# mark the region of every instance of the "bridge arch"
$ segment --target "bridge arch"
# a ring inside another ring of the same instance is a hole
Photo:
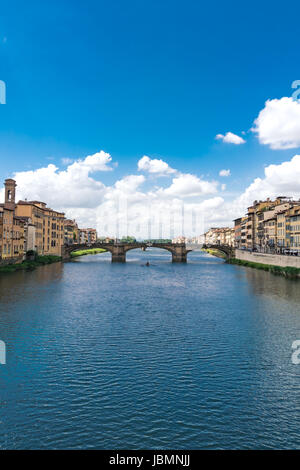
[[[203,248],[206,249],[214,249],[219,251],[225,254],[226,258],[233,258],[234,256],[235,251],[234,247],[233,247],[226,245],[212,245],[208,244],[210,245],[203,245]]]
[[[129,252],[133,251],[134,250],[141,250],[147,254],[149,249],[156,248],[154,249],[159,250],[170,253],[172,261],[174,252],[170,247],[164,246],[151,246],[139,247],[131,246],[125,248],[125,255]],[[151,251],[149,254],[149,257],[151,257]]]

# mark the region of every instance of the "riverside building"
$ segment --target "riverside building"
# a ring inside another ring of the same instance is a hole
[[[92,243],[90,244],[96,243],[97,239],[97,233],[96,229],[90,228],[86,228],[88,229],[80,229],[79,231],[79,235],[80,243],[84,244],[85,243]]]
[[[65,218],[64,213],[56,211],[46,206],[46,203],[38,201],[24,201],[19,201],[16,205],[16,214],[20,217],[27,219],[28,229],[27,234],[30,234],[30,241],[28,238],[27,248],[32,249],[40,255],[52,255],[61,256],[62,248],[64,241],[64,222]]]
[[[13,262],[22,262],[24,255],[24,232],[25,222],[23,218],[17,215],[16,210],[15,198],[16,192],[16,182],[12,179],[5,179],[5,196],[4,203],[0,205],[0,263]]]
[[[218,228],[220,227],[216,228],[211,228],[204,234],[204,238],[205,244],[210,245],[221,245],[234,246],[235,238],[235,230],[234,228],[226,227]]]
[[[273,201],[269,199],[262,201],[254,201],[253,205],[249,207],[246,217],[235,219],[235,248],[252,250],[262,252],[282,253],[286,250],[300,251],[300,202],[285,196],[280,196]]]
[[[79,230],[78,226],[75,220],[65,219],[64,222],[64,243],[69,244],[67,245],[74,244],[78,244],[80,239]]]

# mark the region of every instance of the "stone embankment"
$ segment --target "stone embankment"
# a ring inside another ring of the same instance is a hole
[[[250,252],[243,250],[235,249],[235,258],[229,259],[229,263],[260,269],[271,272],[275,274],[279,274],[283,275],[288,278],[300,278],[300,256],[295,256],[281,255],[260,253],[254,252]]]
[[[259,263],[278,266],[283,267],[294,267],[300,269],[300,256],[279,255],[273,254],[269,254],[253,252],[249,252],[244,250],[235,249],[235,258],[237,259]]]

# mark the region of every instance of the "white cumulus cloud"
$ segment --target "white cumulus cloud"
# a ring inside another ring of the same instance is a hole
[[[138,162],[138,170],[141,171],[150,172],[148,173],[154,174],[158,176],[164,176],[176,173],[176,170],[172,168],[164,161],[160,159],[151,159],[147,156],[143,156]]]
[[[217,140],[221,140],[225,143],[229,143],[237,145],[244,144],[246,141],[241,137],[231,132],[227,132],[225,135],[221,134],[217,134],[216,137]]]
[[[288,196],[296,198],[300,198],[300,155],[295,155],[291,160],[278,164],[271,164],[264,169],[264,178],[256,178],[246,189],[237,200],[243,207],[249,206],[254,200],[265,199],[268,197],[273,198],[279,196]]]
[[[261,144],[268,145],[273,149],[287,149],[300,147],[300,102],[289,97],[282,97],[284,98],[270,100],[266,101],[265,106],[260,112],[254,123],[252,131],[256,133]]]
[[[113,169],[114,165],[110,155],[102,151],[82,159],[78,159],[73,162],[64,161],[66,167],[61,169],[53,164],[34,170],[18,172],[11,176],[17,181],[17,200],[22,199],[45,201],[49,207],[65,212],[68,218],[75,218],[81,227],[88,226],[97,228],[99,235],[120,236],[128,234],[132,234],[140,238],[151,236],[156,239],[161,235],[165,238],[181,235],[184,225],[185,235],[198,235],[213,222],[224,219],[222,208],[224,204],[223,198],[217,195],[218,187],[218,181],[207,181],[193,174],[177,174],[167,163],[163,165],[155,163],[156,174],[173,174],[172,183],[167,187],[161,187],[151,183],[151,177],[146,181],[146,175],[138,174],[128,175],[116,180],[109,186],[99,179],[97,172],[106,172]],[[3,188],[0,192],[0,200],[3,200],[4,194]],[[154,169],[150,161],[150,176]],[[207,197],[212,193],[216,197]],[[184,223],[182,223],[182,216],[184,212]]]
[[[51,207],[59,209],[64,209],[74,207],[96,207],[102,199],[105,192],[105,185],[101,182],[94,179],[90,175],[98,171],[108,171],[112,169],[108,166],[111,161],[111,156],[107,153],[101,151],[83,159],[79,159],[68,166],[65,170],[61,170],[53,164],[31,171],[17,172],[13,175],[17,182],[19,199],[23,199],[40,200],[45,202]]]
[[[32,171],[17,172],[13,176],[17,182],[17,199],[40,200],[45,202],[52,208],[64,211],[68,217],[77,219],[81,227],[88,226],[96,227],[100,235],[120,236],[128,234],[132,234],[140,238],[148,237],[151,226],[151,235],[154,239],[161,235],[166,238],[182,234],[184,224],[185,235],[197,235],[210,226],[232,225],[233,219],[244,214],[246,209],[255,200],[285,196],[300,198],[300,155],[296,155],[290,159],[279,164],[268,165],[264,170],[264,175],[255,179],[239,196],[232,199],[221,197],[226,189],[224,184],[220,185],[217,181],[209,181],[190,173],[173,175],[172,182],[166,187],[154,185],[151,179],[141,174],[133,174],[117,179],[109,185],[99,179],[97,171],[107,172],[113,165],[111,156],[103,151],[83,159],[79,159],[62,169],[52,164]],[[1,202],[4,196],[2,188],[0,198]],[[182,225],[182,213],[185,218]]]
[[[163,190],[163,192],[165,195],[177,197],[191,197],[200,196],[217,192],[217,187],[219,183],[215,181],[210,182],[199,178],[197,176],[190,174],[182,174],[177,177],[173,178],[172,183],[167,189]]]

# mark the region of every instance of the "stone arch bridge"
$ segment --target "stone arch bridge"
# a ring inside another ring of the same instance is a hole
[[[218,245],[207,244],[203,245],[203,249],[212,249],[217,250],[225,254],[227,258],[234,258],[235,256],[235,248],[228,245]]]
[[[145,243],[141,242],[131,243],[110,243],[100,242],[96,243],[90,244],[66,245],[62,246],[62,256],[65,261],[71,258],[71,253],[76,251],[99,248],[108,251],[112,254],[112,262],[119,262],[123,263],[126,262],[126,253],[131,250],[136,249],[141,249],[144,251],[150,247],[163,249],[169,251],[172,255],[172,262],[186,263],[187,259],[187,254],[192,250],[187,248],[185,243],[180,244],[178,243]]]

